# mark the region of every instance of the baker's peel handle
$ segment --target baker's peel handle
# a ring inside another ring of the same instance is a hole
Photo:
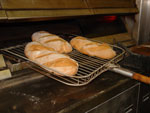
[[[150,77],[148,77],[144,75],[130,71],[130,70],[120,67],[116,67],[109,69],[114,72],[119,73],[122,75],[126,76],[139,81],[147,84],[150,84]]]
[[[150,77],[148,77],[144,75],[137,73],[133,73],[133,74],[132,78],[139,81],[143,82],[147,84],[150,84]]]

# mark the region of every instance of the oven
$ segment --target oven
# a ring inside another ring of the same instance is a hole
[[[44,1],[40,0],[33,1],[27,0],[26,1],[20,0],[12,1],[14,0],[0,0],[0,38],[1,36],[0,44],[1,54],[0,58],[1,62],[0,75],[0,102],[1,100],[0,108],[0,112],[11,113],[57,113],[84,113],[82,112],[91,113],[143,113],[143,109],[148,110],[149,101],[149,86],[145,84],[113,72],[107,71],[106,67],[99,68],[101,63],[103,64],[107,62],[116,62],[121,65],[121,66],[143,74],[148,74],[139,69],[133,69],[131,63],[135,57],[129,54],[122,55],[125,50],[128,53],[128,48],[132,47],[138,44],[141,36],[139,30],[141,30],[139,18],[141,17],[142,1],[128,0],[110,0],[109,2],[104,0],[99,1],[93,0],[49,0]],[[111,44],[118,51],[119,57],[111,61],[100,61],[94,58],[89,59],[81,54],[73,52],[70,55],[85,65],[80,67],[81,73],[85,73],[90,76],[82,78],[68,78],[52,75],[48,73],[40,67],[24,58],[24,46],[31,41],[31,36],[34,32],[43,30],[60,36],[64,39],[68,41],[77,35],[86,37],[94,41],[102,41]],[[99,69],[93,74],[90,73],[97,69]],[[129,55],[133,57],[125,57]]]

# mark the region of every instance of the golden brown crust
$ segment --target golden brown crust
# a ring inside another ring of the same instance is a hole
[[[40,43],[44,46],[48,47],[49,49],[49,47],[54,49],[56,51],[60,53],[68,53],[72,51],[72,46],[65,40],[58,36],[54,34],[51,34],[47,32],[42,31],[42,32],[40,31],[38,32],[33,33],[32,37],[32,41],[36,41]]]
[[[30,47],[31,51],[41,50],[45,50],[54,51],[54,49],[52,48],[48,48],[41,45],[33,45]]]
[[[40,38],[44,38],[49,36],[53,36],[53,34],[47,34],[49,35],[40,36]]]
[[[110,59],[114,57],[115,55],[116,57],[116,52],[107,44],[106,43],[102,43],[102,44],[85,39],[87,38],[82,37],[78,37],[80,36],[73,38],[70,42],[72,46],[80,52],[87,55],[91,56],[95,56],[103,59]]]
[[[42,65],[44,65],[48,67],[62,68],[64,68],[64,72],[61,73],[63,73],[71,76],[76,74],[78,69],[77,68],[78,66],[76,62],[72,62],[70,59],[66,58],[61,58],[59,59],[58,59],[52,62],[47,62]],[[67,68],[65,69],[64,67],[71,67],[69,69],[70,69],[72,70],[68,70],[68,68]]]
[[[58,41],[66,42],[64,41],[66,40],[60,39],[51,39],[53,40],[48,40],[43,43],[46,43]]]
[[[61,73],[66,75],[71,76],[72,76],[76,74],[78,70],[78,63],[74,60],[69,57],[69,56],[55,52],[55,51],[52,50],[54,49],[47,48],[41,45],[40,43],[36,42],[31,42],[27,44],[24,51],[26,56],[31,60],[39,64],[48,67],[46,68],[50,68],[59,72],[60,72],[60,73],[55,72],[51,70],[49,71],[52,72],[53,72],[58,75],[62,75],[60,74]]]

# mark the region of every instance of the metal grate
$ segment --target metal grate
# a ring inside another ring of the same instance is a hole
[[[49,70],[52,70],[48,68],[40,65],[30,60],[26,57],[25,58],[24,52],[24,48],[26,44],[21,44],[23,45],[19,45],[7,48],[1,49],[1,52],[8,57],[18,62],[23,62],[23,61],[27,62],[27,65],[31,68],[45,75],[58,81],[67,85],[74,86],[80,86],[88,84],[90,82],[98,76],[105,71],[107,71],[110,67],[110,65],[115,63],[119,61],[123,58],[124,50],[121,48],[116,46],[112,46],[115,51],[117,52],[117,56],[112,59],[108,60],[101,59],[96,57],[92,57],[87,55],[85,55],[75,50],[74,50],[68,54],[68,55],[79,63],[79,67],[78,72],[76,75],[72,76],[64,76],[54,75],[53,73],[49,73],[48,69]],[[55,71],[54,69],[53,71]]]

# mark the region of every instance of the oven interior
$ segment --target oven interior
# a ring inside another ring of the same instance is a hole
[[[116,44],[117,42],[126,43],[129,45],[127,46],[133,46],[135,43],[127,29],[124,23],[123,19],[126,15],[99,15],[94,16],[88,16],[65,19],[56,20],[38,21],[14,21],[2,22],[1,24],[0,31],[4,31],[1,34],[0,48],[6,48],[12,46],[20,45],[31,41],[31,34],[37,31],[46,31],[59,35],[63,38],[68,41],[72,38],[71,35],[77,35],[84,36],[91,39],[91,40],[96,39],[102,39],[102,41],[113,44]],[[15,73],[21,72],[25,69],[26,70],[31,70],[29,69],[28,69],[25,62],[21,62],[19,63],[15,61],[10,56],[4,59],[7,65],[7,68],[11,70],[12,77],[8,79],[15,78],[16,74]],[[7,81],[6,79],[2,82]],[[23,77],[22,76],[20,73],[21,77]],[[17,77],[19,77],[18,74]]]

